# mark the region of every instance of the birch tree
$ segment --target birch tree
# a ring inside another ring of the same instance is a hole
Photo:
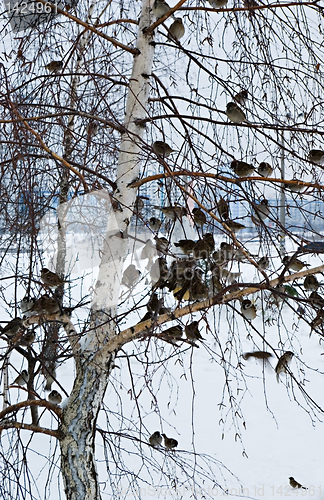
[[[3,313],[2,352],[3,408],[0,423],[2,441],[4,498],[49,498],[58,475],[58,494],[71,500],[145,496],[139,488],[168,485],[179,499],[187,487],[194,498],[200,498],[202,486],[207,497],[214,497],[213,488],[226,490],[225,476],[233,473],[219,461],[193,449],[169,449],[167,440],[152,446],[150,437],[156,429],[146,426],[146,416],[153,412],[167,437],[167,418],[159,403],[170,390],[168,405],[175,413],[179,376],[195,381],[190,369],[203,348],[222,371],[224,390],[219,406],[219,432],[225,432],[227,420],[232,422],[235,436],[245,454],[242,432],[246,424],[238,395],[248,385],[247,366],[251,358],[259,361],[263,379],[270,375],[286,385],[298,405],[303,405],[314,423],[324,411],[307,389],[307,370],[311,370],[297,346],[297,330],[304,328],[312,334],[308,342],[320,342],[323,335],[323,303],[320,288],[323,246],[323,169],[324,155],[321,105],[323,48],[321,41],[323,12],[317,1],[277,3],[180,1],[161,11],[151,0],[139,2],[107,2],[52,5],[59,13],[17,33],[11,31],[8,14],[3,16],[1,79],[1,152],[2,256],[1,297]],[[38,491],[31,451],[41,449],[38,437],[46,434],[47,479]],[[181,18],[186,33],[177,40],[175,24]],[[64,397],[64,402],[47,399],[56,390]],[[125,394],[131,401],[132,411],[123,413]],[[44,268],[55,273],[52,284],[45,279]],[[12,382],[25,368],[27,379]],[[15,326],[8,329],[7,322],[19,316]],[[124,370],[128,373],[129,390],[124,383]],[[251,348],[245,352],[245,337]]]

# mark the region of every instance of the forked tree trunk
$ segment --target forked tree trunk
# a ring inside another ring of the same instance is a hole
[[[117,172],[117,188],[115,195],[120,202],[122,209],[111,214],[118,225],[119,230],[117,235],[115,224],[114,236],[108,221],[106,242],[95,291],[95,299],[92,305],[91,322],[88,335],[83,344],[83,351],[76,354],[76,380],[68,403],[63,412],[60,443],[61,453],[61,470],[64,482],[67,500],[97,500],[101,498],[96,470],[94,445],[97,416],[104,396],[115,353],[108,353],[101,357],[101,349],[115,334],[115,325],[113,321],[107,322],[107,318],[114,317],[117,305],[115,299],[119,294],[121,273],[128,249],[126,234],[136,196],[136,190],[126,186],[139,175],[140,167],[138,157],[141,147],[141,139],[143,135],[143,128],[137,125],[133,120],[145,118],[149,92],[149,76],[151,72],[154,48],[149,43],[152,38],[143,34],[143,29],[152,23],[151,0],[143,0],[138,32],[137,44],[140,54],[135,56],[126,105],[125,126],[127,132],[123,134]]]

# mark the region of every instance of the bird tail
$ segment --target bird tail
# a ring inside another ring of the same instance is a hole
[[[279,373],[276,374],[277,381],[279,384]]]

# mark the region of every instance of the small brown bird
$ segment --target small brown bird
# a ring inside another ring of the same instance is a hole
[[[246,90],[242,90],[234,96],[234,98],[239,104],[244,105],[248,98],[248,91]],[[226,4],[227,2],[227,0],[226,0]]]
[[[262,269],[264,270],[268,268],[269,268],[270,262],[269,258],[266,256],[262,256],[257,262],[258,266]]]
[[[319,289],[320,284],[317,279],[316,276],[312,275],[310,275],[305,278],[303,285],[306,291],[317,291],[318,287]]]
[[[269,216],[270,212],[270,210],[268,206],[268,200],[264,199],[254,208],[255,214],[256,216],[263,221],[264,220]]]
[[[314,291],[310,294],[309,299],[309,300],[315,308],[320,308],[321,310],[324,306],[324,298],[321,296],[315,291]]]
[[[217,203],[217,207],[220,217],[224,219],[228,219],[229,217],[229,204],[225,199],[221,197]]]
[[[293,179],[293,180],[298,182],[297,184],[289,183],[285,183],[284,185],[285,189],[287,189],[292,192],[296,192],[297,193],[303,190],[305,186],[304,187],[301,183],[300,185],[299,182],[304,182],[302,181],[297,179]]]
[[[181,18],[175,18],[174,22],[173,22],[169,28],[169,38],[174,39],[178,41],[185,35],[185,28],[183,22]]]
[[[155,217],[151,217],[148,222],[149,224],[150,229],[152,229],[152,231],[157,232],[160,230],[162,223],[163,222],[159,219]]]
[[[128,288],[132,288],[139,279],[141,275],[141,271],[137,270],[134,264],[130,264],[125,270],[123,274],[121,283]]]
[[[236,233],[241,230],[246,228],[246,226],[235,221],[231,220],[226,220],[225,223],[232,232]]]
[[[37,299],[32,307],[32,311],[33,311],[38,314],[50,314],[50,315],[59,313],[61,310],[58,301],[53,297],[51,297],[47,294],[43,294],[39,299]]]
[[[241,108],[239,108],[235,102],[229,102],[227,105],[226,110],[226,114],[229,119],[234,123],[240,124],[241,123],[245,121],[246,121],[246,117],[244,113]]]
[[[255,358],[259,360],[263,360],[267,361],[272,355],[271,353],[264,351],[254,351],[250,352],[247,352],[243,354],[243,358],[246,360],[247,360],[252,357]]]
[[[294,479],[293,477],[289,477],[289,483],[292,488],[297,489],[295,488],[299,489],[301,488],[306,490],[307,488],[303,486]]]
[[[7,324],[2,330],[1,333],[6,335],[8,339],[12,339],[20,332],[25,329],[25,328],[22,323],[22,319],[20,317],[16,317],[9,322]]]
[[[261,162],[257,170],[260,176],[267,177],[271,177],[273,173],[273,169],[270,164],[265,162]]]
[[[156,244],[156,248],[157,252],[166,253],[168,250],[170,244],[168,239],[164,237],[159,237],[155,236],[154,239]]]
[[[212,8],[216,8],[215,9],[223,7],[228,4],[228,0],[208,0]]]
[[[207,221],[206,216],[203,210],[197,207],[192,210],[193,219],[197,226],[202,227]]]
[[[163,0],[155,0],[153,5],[152,10],[153,13],[158,19],[164,16],[170,9],[169,5]]]
[[[215,242],[212,234],[210,233],[206,233],[202,238],[196,242],[194,247],[193,254],[196,259],[207,259],[209,255],[213,252],[215,246]]]
[[[198,321],[194,321],[191,323],[186,325],[185,328],[185,332],[187,339],[192,341],[199,340],[204,340],[199,331],[198,325]]]
[[[150,436],[149,440],[149,444],[153,447],[159,447],[162,443],[162,437],[159,431],[156,431]]]
[[[256,308],[252,301],[248,299],[244,299],[241,304],[241,310],[242,314],[247,320],[251,320],[255,319],[257,315],[256,312]]]
[[[311,266],[308,264],[303,262],[296,258],[292,260],[291,261],[291,257],[289,257],[288,255],[284,257],[282,261],[285,266],[288,264],[288,269],[297,272],[301,271],[305,266],[307,267]]]
[[[145,205],[144,206],[144,202],[142,198],[143,197],[137,196],[134,203],[134,211],[138,214],[140,214],[142,210],[143,210]]]
[[[322,150],[316,149],[312,149],[311,151],[310,149],[308,156],[308,160],[314,163],[318,164],[322,164],[324,160],[324,151]]]
[[[311,321],[310,325],[312,329],[313,329],[321,325],[324,321],[324,310],[320,309],[317,314],[315,318]]]
[[[26,385],[29,379],[29,376],[27,370],[23,370],[16,378],[11,385],[17,385],[22,387],[22,386]]]
[[[169,438],[164,434],[162,432],[162,435],[164,439],[164,446],[168,449],[172,449],[178,446],[178,442],[177,440],[173,438]]]
[[[62,398],[61,394],[57,391],[56,390],[52,390],[48,396],[48,401],[56,405],[58,405],[61,403],[62,399]]]
[[[52,272],[46,268],[41,269],[41,279],[45,285],[51,288],[55,288],[59,286],[64,284],[65,282],[59,275],[53,272]]]
[[[193,252],[194,246],[195,248],[196,243],[194,240],[188,239],[182,239],[177,242],[174,243],[174,246],[180,248],[180,249],[184,254],[188,255]]]
[[[251,164],[242,161],[234,160],[231,163],[231,167],[235,174],[239,176],[240,177],[248,177],[252,175],[255,169]]]
[[[58,73],[63,67],[63,61],[61,60],[57,61],[51,61],[49,64],[45,65],[45,67],[49,72],[54,73]]]
[[[159,210],[168,218],[173,221],[177,219],[177,218],[181,218],[186,215],[187,215],[187,212],[186,208],[179,205],[174,205],[176,206],[170,206],[162,207],[154,206],[154,208]]]
[[[33,313],[31,310],[31,308],[35,302],[36,300],[35,298],[31,298],[29,299],[26,295],[21,301],[19,305],[22,313],[23,313],[24,317],[30,317]]]
[[[165,157],[166,158],[170,156],[175,150],[172,149],[168,144],[163,141],[155,141],[152,145],[152,147],[155,153],[159,156]]]
[[[291,361],[294,355],[294,353],[290,351],[286,351],[279,359],[275,369],[277,381],[279,384],[279,374],[282,373],[287,373],[287,367],[288,365]]]
[[[35,330],[27,330],[27,331],[23,336],[21,340],[24,344],[30,345],[34,342],[36,337],[35,334]]]
[[[177,342],[175,341],[181,340],[183,332],[183,328],[179,325],[175,325],[165,330],[161,333],[161,337],[166,340],[168,340],[172,343]]]
[[[209,295],[208,287],[206,285],[202,280],[197,277],[195,277],[192,281],[189,290],[189,300],[192,301],[199,301],[207,299]]]

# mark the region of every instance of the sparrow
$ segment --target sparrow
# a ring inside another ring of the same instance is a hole
[[[303,285],[306,291],[317,291],[318,287],[319,289],[320,284],[317,279],[316,276],[312,275],[310,275],[305,278]]]
[[[221,266],[219,267],[227,265],[228,261],[228,260],[226,257],[226,253],[221,250],[223,249],[218,249],[212,254],[212,258],[216,265]]]
[[[177,242],[174,243],[174,246],[181,249],[180,250],[185,254],[188,255],[193,252],[194,246],[195,248],[196,243],[194,240],[188,239],[182,239]]]
[[[205,300],[209,297],[208,289],[205,283],[201,281],[202,280],[197,277],[195,277],[192,281],[190,285],[189,292],[189,300],[192,301],[198,301]]]
[[[171,25],[169,28],[169,38],[174,39],[178,41],[184,36],[185,32],[185,28],[183,22],[181,18],[175,18],[175,20]]]
[[[257,262],[258,266],[262,269],[264,270],[268,268],[269,268],[270,262],[269,258],[266,256],[262,256]]]
[[[157,447],[161,445],[162,443],[162,437],[159,431],[155,431],[150,437],[149,440],[149,444],[153,447]]]
[[[275,368],[276,375],[278,384],[279,382],[279,374],[282,373],[287,373],[287,371],[286,369],[288,365],[291,361],[294,355],[295,354],[290,351],[286,351],[279,359],[277,364]]]
[[[156,243],[156,249],[158,252],[165,253],[168,251],[169,245],[170,244],[168,239],[164,237],[159,237],[155,236],[154,239]]]
[[[217,203],[217,207],[220,217],[224,219],[228,219],[229,217],[229,204],[225,199],[221,197],[219,201]]]
[[[187,339],[192,341],[199,340],[204,340],[199,331],[198,325],[198,321],[194,321],[191,323],[186,325],[185,328],[185,332]]]
[[[23,386],[27,384],[29,377],[27,370],[23,370],[16,378],[11,385],[17,385],[22,387]]]
[[[240,177],[248,177],[252,175],[255,169],[254,168],[251,164],[242,161],[234,160],[231,163],[231,167],[235,174],[239,176]]]
[[[289,483],[292,488],[296,489],[296,488],[300,489],[301,488],[306,490],[307,488],[303,486],[299,483],[292,477],[289,477]]]
[[[162,435],[164,439],[164,446],[168,449],[172,449],[178,446],[178,442],[177,440],[173,438],[169,438],[164,434],[162,432]]]
[[[128,288],[132,288],[139,279],[141,275],[141,271],[137,270],[134,264],[130,264],[125,270],[122,277],[121,283]]]
[[[246,117],[244,113],[235,102],[229,102],[227,105],[226,110],[226,114],[229,119],[234,123],[240,124],[241,123],[245,121],[246,121]]]
[[[268,200],[264,199],[254,208],[254,209],[256,216],[263,221],[264,220],[269,216],[270,212],[270,210],[268,206]]]
[[[61,394],[57,391],[56,390],[52,390],[48,396],[48,401],[56,405],[58,405],[61,403],[62,399],[62,398]]]
[[[260,176],[267,177],[271,177],[273,173],[273,169],[270,164],[265,162],[261,162],[257,170]]]
[[[315,308],[320,308],[321,310],[324,306],[324,298],[321,296],[315,291],[314,291],[310,294],[309,299],[309,300]]]
[[[1,333],[7,335],[8,339],[12,339],[21,331],[25,329],[25,328],[22,323],[22,319],[20,317],[16,317],[9,322],[7,324],[2,330]]]
[[[63,61],[59,60],[60,61],[51,61],[49,64],[45,65],[45,67],[49,72],[54,73],[58,73],[63,67]]]
[[[174,260],[171,264],[169,275],[169,279],[166,286],[168,287],[169,291],[173,291],[177,288],[180,289],[187,281],[192,279],[194,275],[194,261],[186,259],[180,259],[178,260]]]
[[[299,192],[303,190],[305,186],[304,186],[300,184],[294,184],[286,183],[285,182],[284,187],[292,192]],[[292,179],[295,181],[299,182],[303,182],[303,181],[296,179]]]
[[[317,314],[316,317],[312,320],[310,324],[312,329],[316,328],[316,327],[321,325],[324,321],[324,310],[320,309]]]
[[[31,309],[33,311],[38,314],[56,314],[60,312],[61,312],[61,310],[58,302],[54,297],[50,297],[48,294],[44,294],[38,299],[35,302]]]
[[[46,268],[41,269],[41,279],[45,285],[51,288],[55,288],[59,286],[64,284],[65,281],[57,274],[53,272],[52,272]]]
[[[158,298],[158,296],[156,292],[154,292],[150,298],[146,306],[148,310],[148,311],[152,313],[152,317],[155,315],[160,315],[164,314],[170,310],[166,308],[164,306],[164,300],[162,296],[162,298]]]
[[[187,211],[186,208],[179,205],[174,205],[176,206],[172,206],[162,207],[154,206],[154,208],[159,210],[168,218],[173,221],[177,219],[177,218],[181,218],[186,215],[187,215]]]
[[[257,315],[256,314],[256,308],[252,301],[248,299],[243,299],[241,305],[241,310],[242,314],[246,319],[251,320],[255,319]]]
[[[148,222],[150,229],[155,232],[158,232],[162,224],[162,221],[155,217],[151,217]]]
[[[139,196],[137,196],[134,203],[134,210],[138,215],[142,211],[144,207],[144,203],[143,199]]]
[[[23,336],[21,340],[24,344],[30,345],[34,342],[36,337],[35,334],[35,330],[27,330],[27,331]]]
[[[210,233],[206,233],[202,238],[196,242],[193,250],[193,254],[196,259],[207,259],[209,255],[213,252],[215,245],[214,239],[212,234]]]
[[[219,8],[225,6],[227,4],[228,0],[208,0],[212,8]]]
[[[172,326],[162,332],[162,337],[163,337],[170,340],[179,340],[182,338],[183,330],[181,326],[179,325],[175,325],[177,326]]]
[[[203,210],[197,207],[192,210],[192,212],[193,220],[197,226],[202,227],[207,221],[206,216]]]
[[[170,156],[175,150],[172,149],[168,144],[163,141],[155,141],[152,145],[152,147],[155,153],[159,156],[165,157],[166,158]]]
[[[226,220],[225,223],[232,232],[236,233],[241,230],[245,228],[246,228],[246,226],[235,221],[231,220]]]
[[[232,272],[222,268],[219,266],[212,266],[212,272],[214,276],[220,279],[224,279],[226,282],[230,284],[237,283],[237,279],[241,276],[242,272]]]
[[[236,247],[233,245],[226,242],[221,242],[220,246],[220,250],[222,251],[224,255],[227,260],[235,260],[239,262],[242,262],[247,259],[246,255],[241,249]],[[252,257],[255,257],[247,252],[246,253]]]
[[[153,5],[152,10],[153,13],[158,19],[164,16],[170,9],[169,5],[163,0],[155,0]]]
[[[308,156],[308,160],[314,163],[318,164],[322,164],[324,159],[324,152],[323,150],[313,149],[311,151],[310,149]]]
[[[255,351],[251,352],[247,352],[243,354],[243,358],[246,360],[247,360],[252,357],[253,357],[260,360],[265,360],[267,361],[272,355],[271,353],[264,351]]]
[[[308,264],[303,262],[296,258],[291,261],[291,257],[289,257],[288,255],[284,257],[282,261],[285,266],[288,264],[288,269],[297,272],[301,271],[305,266],[307,267],[311,266]]]
[[[26,295],[20,302],[19,306],[21,311],[26,318],[31,316],[33,313],[31,310],[31,309],[34,304],[36,300],[36,298],[33,298],[29,299]]]
[[[246,101],[248,98],[248,91],[246,90],[242,90],[234,96],[234,98],[239,104],[244,105]],[[227,2],[227,0],[226,0],[226,4]]]

